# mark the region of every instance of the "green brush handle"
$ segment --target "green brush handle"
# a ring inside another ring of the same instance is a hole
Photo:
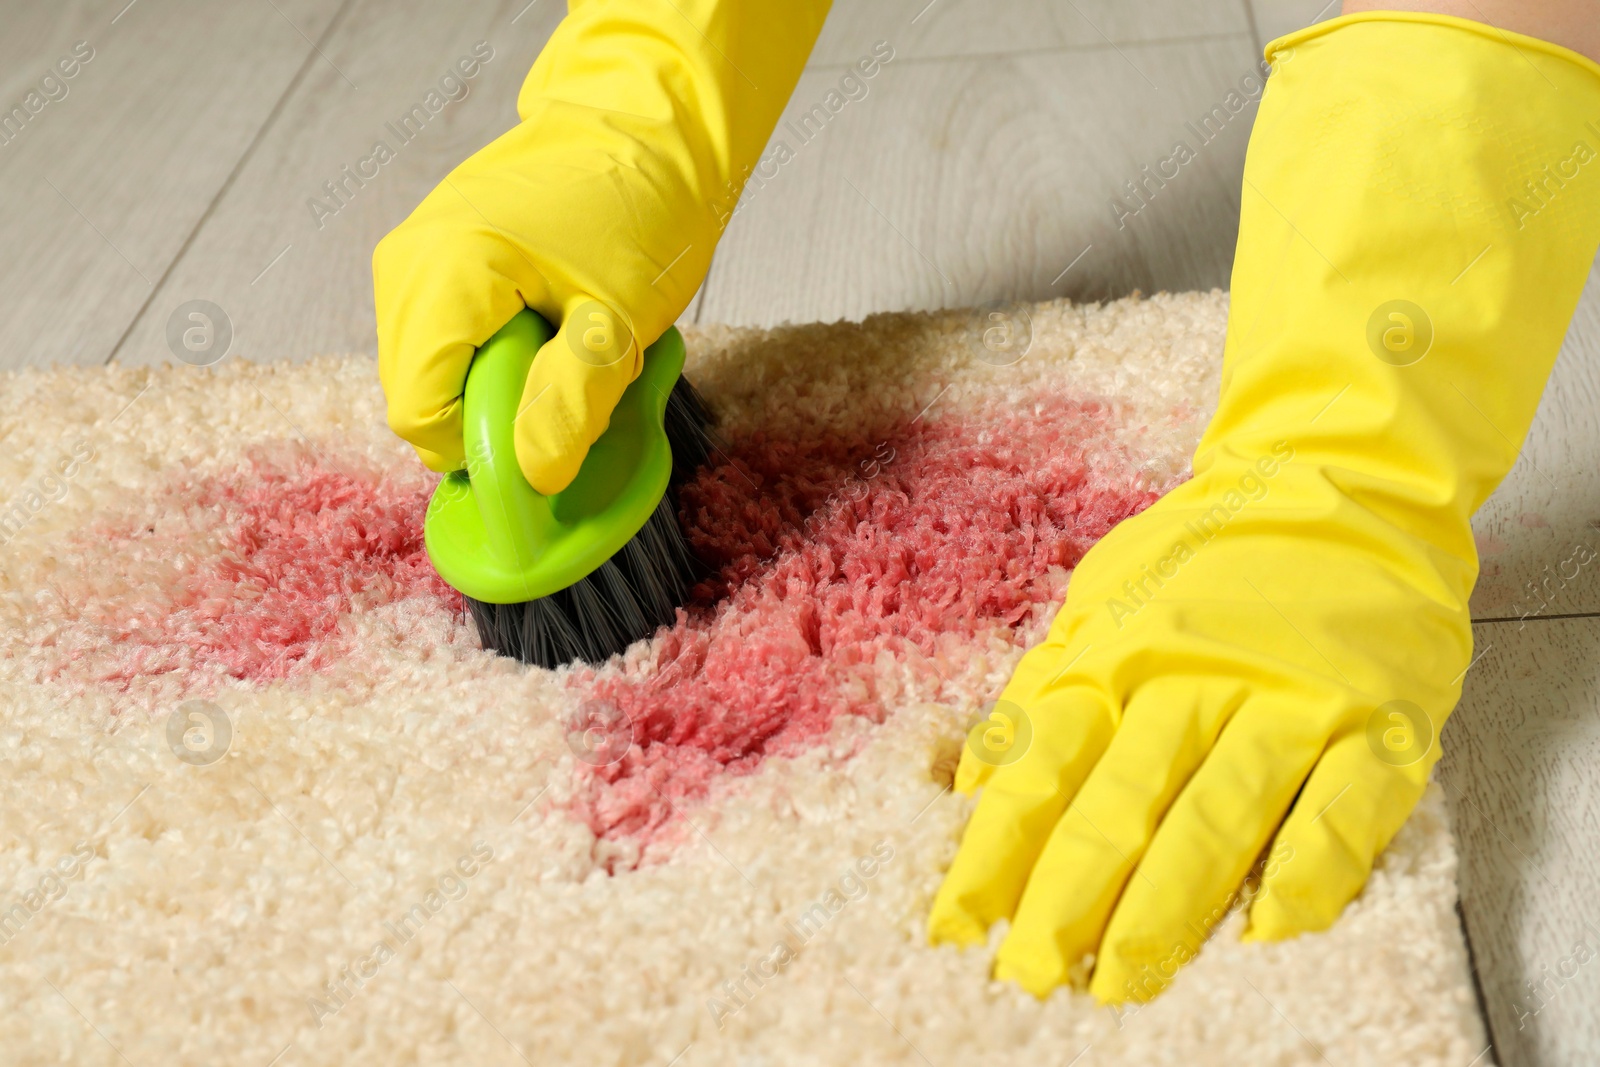
[[[525,310],[517,314],[475,354],[463,392],[463,434],[468,480],[483,522],[486,548],[490,554],[515,563],[520,571],[533,563],[530,550],[549,539],[556,525],[549,498],[536,492],[522,475],[515,452],[514,423],[529,370],[540,348],[554,335],[549,323],[536,313]]]
[[[623,393],[605,433],[592,445],[574,481],[562,492],[545,497],[527,484],[516,459],[513,428],[529,368],[554,331],[541,316],[524,309],[476,352],[463,392],[463,426],[467,469],[449,473],[436,490],[425,520],[425,546],[436,569],[448,583],[470,597],[488,603],[520,603],[548,595],[577,583],[618,552],[644,525],[665,494],[671,472],[671,455],[663,425],[665,405],[685,362],[681,336],[672,328],[645,351],[642,373]]]

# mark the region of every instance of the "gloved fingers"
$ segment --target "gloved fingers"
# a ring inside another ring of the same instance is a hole
[[[386,398],[390,429],[416,448],[424,463],[439,471],[457,470],[463,463],[461,396],[475,350],[524,307],[549,302],[544,280],[517,248],[464,202],[448,183],[431,193],[411,216],[378,243],[372,259],[380,379]]]
[[[1275,830],[1323,747],[1323,738],[1310,730],[1293,733],[1295,725],[1314,721],[1296,702],[1258,697],[1247,702],[1228,722],[1217,742],[1161,821],[1135,877],[1129,880],[1107,926],[1097,956],[1089,990],[1102,1002],[1150,999],[1169,983],[1179,967],[1195,955],[1213,927],[1230,911],[1247,872]]]
[[[929,922],[933,942],[981,943],[993,922],[1012,915],[1035,860],[1064,809],[1111,739],[1113,718],[1106,698],[1096,690],[1076,686],[1046,691],[1030,705],[1013,709],[1020,727],[1008,745],[992,747],[993,756],[973,753],[971,736],[963,758],[994,759],[1000,763],[990,777],[965,831],[962,844],[934,900]]]
[[[1019,710],[1040,705],[1045,696],[1055,689],[1070,687],[1071,681],[1063,671],[1073,660],[1053,627],[1046,639],[1025,653],[986,719],[974,725],[963,748],[952,788],[969,796],[986,784],[996,769],[1015,755],[1001,749],[1019,742],[1016,736],[1006,737],[1020,729],[1025,732],[1019,743],[1031,744],[1032,721],[1020,722]]]
[[[1136,870],[1164,814],[1215,743],[1219,730],[1244,699],[1243,687],[1237,681],[1215,681],[1170,674],[1152,680],[1136,690],[1109,745],[1055,827],[1027,882],[1009,933],[996,958],[995,977],[1018,982],[1041,998],[1056,986],[1088,975],[1084,959],[1096,951],[1111,912],[1130,877],[1149,878]]]
[[[1011,712],[1012,703],[1002,697],[983,719],[970,729],[963,745],[952,784],[954,791],[971,796],[987,784],[999,764],[992,754],[1015,743],[1016,718]]]
[[[413,444],[411,447],[426,468],[444,474],[461,467],[461,460],[448,455],[435,452]]]
[[[575,478],[591,444],[608,428],[610,416],[626,388],[642,371],[642,351],[629,320],[610,305],[580,293],[566,301],[557,334],[541,348],[529,370],[514,426],[514,439],[519,466],[532,487],[547,496],[563,489]]]
[[[1355,729],[1335,740],[1324,753],[1279,832],[1251,908],[1246,940],[1275,940],[1329,927],[1365,884],[1376,856],[1384,849],[1420,799],[1437,752],[1436,729],[1426,741],[1413,734],[1409,746],[1385,746],[1382,735],[1388,727],[1381,721],[1376,729]]]

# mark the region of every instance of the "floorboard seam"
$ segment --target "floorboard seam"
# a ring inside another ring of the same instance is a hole
[[[321,50],[352,5],[353,0],[343,0],[316,41],[308,48],[305,58],[216,192],[152,288],[149,295],[133,316],[104,361],[107,366],[113,363],[174,270],[182,260],[277,120],[313,63],[321,56]]]
[[[1600,618],[1600,612],[1575,612],[1571,613],[1556,613],[1539,615],[1473,618],[1473,624],[1565,620],[1595,618]]]

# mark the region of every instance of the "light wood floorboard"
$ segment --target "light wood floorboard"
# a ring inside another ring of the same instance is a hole
[[[80,39],[94,52],[65,86],[67,95],[41,108],[0,151],[0,226],[7,252],[0,265],[0,369],[45,363],[101,363],[151,296],[293,80],[317,57],[314,43],[338,12],[339,0],[286,0],[273,4],[198,4],[172,0],[140,0],[132,6],[27,5],[18,13],[28,45],[7,44],[4,108],[26,101],[26,95]],[[4,38],[15,42],[15,24],[8,21]],[[341,83],[340,94],[357,92]]]
[[[1438,772],[1451,802],[1454,826],[1460,843],[1462,907],[1501,1064],[1505,1067],[1550,1067],[1600,1062],[1600,857],[1600,792],[1595,787],[1600,751],[1600,618],[1476,625],[1474,634],[1482,657],[1466,680],[1464,698],[1443,732],[1444,759]]]
[[[898,55],[869,83],[866,97],[848,104],[824,126],[802,120],[837,85],[840,74],[825,68],[806,72],[769,148],[771,180],[751,188],[723,239],[706,285],[701,320],[757,325],[861,317],[876,311],[976,305],[996,298],[1107,298],[1135,290],[1210,288],[1227,284],[1238,217],[1239,174],[1254,104],[1245,107],[1204,144],[1187,128],[1253,71],[1254,44],[1245,34],[1190,42],[922,60]],[[1197,156],[1140,205],[1127,184],[1145,180],[1141,170],[1169,157],[1180,137],[1199,149]],[[780,141],[794,156],[779,167]],[[1131,214],[1120,218],[1112,202],[1125,203]]]
[[[170,360],[165,326],[171,311],[190,299],[208,299],[223,309],[233,325],[233,356],[259,361],[299,359],[326,353],[376,354],[370,262],[373,248],[455,165],[517,122],[515,100],[518,87],[561,13],[559,5],[518,0],[470,0],[448,4],[354,0],[346,17],[322,46],[330,61],[308,70],[261,139],[259,150],[218,202],[206,223],[116,354],[117,362],[133,365]],[[480,41],[493,51],[460,100],[448,103],[404,144],[390,128]],[[392,147],[396,157],[359,185],[342,172],[370,154],[379,139]],[[349,94],[334,64],[362,85],[360,94]],[[339,209],[333,215],[312,211],[313,199]],[[327,182],[344,183],[337,200],[325,188]]]

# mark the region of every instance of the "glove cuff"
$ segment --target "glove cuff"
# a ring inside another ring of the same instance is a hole
[[[1427,24],[1455,28],[1524,51],[1543,53],[1576,64],[1600,78],[1600,64],[1577,52],[1549,41],[1493,26],[1487,23],[1445,14],[1409,11],[1365,11],[1336,17],[1281,36],[1265,45],[1264,57],[1270,66],[1290,60],[1297,46],[1349,25],[1366,22]]]
[[[1220,405],[1195,454],[1196,481],[1209,477],[1221,488],[1284,440],[1294,449],[1293,477],[1326,485],[1380,522],[1475,569],[1469,519],[1515,462],[1600,242],[1600,66],[1567,49],[1455,17],[1383,12],[1344,16],[1274,41],[1266,53],[1274,62],[1247,152]]]

